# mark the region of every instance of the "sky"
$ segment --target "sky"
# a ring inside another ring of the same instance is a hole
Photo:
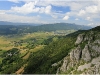
[[[25,23],[35,23],[39,24],[56,23],[73,23],[81,25],[93,26],[92,27],[100,25],[100,0],[0,0],[0,21],[18,22]]]

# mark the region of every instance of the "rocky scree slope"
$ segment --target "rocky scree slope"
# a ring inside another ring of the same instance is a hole
[[[97,27],[90,30],[88,30],[88,31],[78,35],[77,40],[76,40],[74,49],[72,49],[70,53],[63,59],[59,62],[57,63],[55,63],[52,65],[55,66],[57,66],[58,63],[59,65],[59,63],[62,64],[61,67],[60,66],[57,70],[57,74],[100,74],[100,26]],[[56,65],[54,65],[55,64],[56,64]]]

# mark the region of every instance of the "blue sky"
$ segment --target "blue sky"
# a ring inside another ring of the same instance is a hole
[[[7,21],[14,22],[31,23],[58,23],[62,22],[69,23],[75,23],[80,25],[95,26],[100,25],[100,1],[98,0],[89,0],[84,1],[80,0],[82,1],[76,0],[1,0],[0,3],[0,21]]]

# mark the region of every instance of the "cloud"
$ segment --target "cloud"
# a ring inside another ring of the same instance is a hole
[[[59,17],[57,16],[52,14],[51,16],[56,19]]]
[[[47,14],[50,14],[52,8],[50,4],[49,7],[48,5],[45,9],[45,13]]]
[[[32,17],[26,16],[20,16],[12,14],[2,14],[4,15],[0,14],[0,20],[3,21],[18,22],[25,23],[45,23],[47,21],[40,20],[40,16],[39,15],[37,16],[30,16]]]
[[[91,13],[98,13],[98,9],[97,6],[94,5],[86,7],[85,11],[86,9],[86,12]]]
[[[50,5],[59,6],[69,6],[67,5],[68,3],[67,2],[69,1],[61,0],[57,1],[59,0],[39,0],[37,4],[37,6],[46,6]]]
[[[91,21],[92,21],[91,17],[86,17],[86,20]]]
[[[67,15],[62,19],[64,20],[68,20],[69,18],[69,16]]]
[[[82,10],[76,11],[78,12],[77,16],[78,14],[78,17],[88,21],[92,21],[97,18],[100,18],[99,13],[100,13],[98,4],[96,4],[92,3],[90,6],[89,4],[81,9]]]
[[[83,7],[82,4],[83,3],[80,3],[76,1],[77,2],[70,2],[66,5],[70,6],[70,7],[72,11],[81,9]]]
[[[94,23],[89,23],[88,26],[92,26],[93,28]]]
[[[81,16],[83,16],[86,12],[85,11],[81,9],[82,10],[80,10],[78,15]]]
[[[77,17],[75,20],[79,20]]]
[[[14,12],[25,14],[26,14],[39,11],[39,9],[37,8],[35,8],[35,3],[34,2],[31,2],[27,3],[20,7],[16,6],[17,7],[11,7],[11,10]]]
[[[4,10],[0,10],[0,14],[3,14],[1,15],[5,14],[5,11]]]
[[[18,0],[8,0],[8,1],[16,3],[20,3],[19,2]]]
[[[12,6],[11,9],[7,10],[3,12],[3,11],[1,12],[0,10],[0,14],[2,14],[6,15],[5,17],[7,18],[7,14],[9,17],[15,18],[11,16],[16,16],[15,19],[18,16],[20,19],[20,15],[22,20],[22,17],[26,18],[26,17],[31,20],[30,18],[31,18],[31,17],[29,17],[27,16],[31,14],[32,15],[34,15],[34,13],[38,15],[43,15],[41,16],[43,20],[44,18],[46,22],[47,21],[51,21],[52,20],[53,22],[53,20],[55,21],[56,19],[56,22],[62,22],[60,21],[66,22],[66,20],[67,20],[72,23],[74,22],[80,24],[78,23],[88,25],[88,24],[92,25],[91,22],[94,24],[96,24],[98,18],[99,21],[100,17],[100,1],[96,0],[90,0],[92,1],[88,0],[89,1],[85,0],[84,1],[82,0],[83,1],[78,0],[9,0],[7,1],[15,2],[15,3],[19,2],[19,3],[23,1],[23,3],[26,3],[21,6],[17,6],[17,5],[16,3],[16,6]],[[55,8],[55,11],[53,11],[53,6],[55,6],[59,8],[60,7],[64,8],[69,7],[70,11],[65,13],[57,13]],[[40,19],[36,17],[33,17],[32,18],[34,20],[33,18],[36,18],[37,20],[41,20]],[[10,16],[8,14],[6,13],[10,13]],[[48,15],[52,17],[48,17],[47,17]],[[98,24],[100,24],[99,22],[98,20]],[[48,18],[50,19],[48,20],[47,18]],[[70,20],[67,19],[71,18],[70,19]],[[3,16],[2,18],[4,19]],[[26,21],[25,19],[23,20]],[[80,20],[79,22],[77,21]],[[38,22],[40,21],[35,21]],[[21,16],[22,14],[23,16]],[[13,20],[12,18],[11,20]],[[30,20],[29,22],[31,22]]]
[[[33,2],[28,2],[24,4],[24,5],[20,7],[16,6],[15,7],[11,7],[11,10],[10,11],[17,13],[26,14],[35,13],[39,12],[37,13],[43,13],[50,14],[51,12],[52,7],[53,6],[49,5],[45,7],[38,7],[36,6],[37,2],[35,1]]]

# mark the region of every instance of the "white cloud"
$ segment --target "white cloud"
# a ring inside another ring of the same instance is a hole
[[[65,23],[67,19],[70,23],[70,21],[72,22],[77,22],[79,20],[81,20],[78,23],[86,24],[93,25],[89,23],[91,23],[91,21],[95,24],[96,24],[96,20],[94,19],[100,19],[100,1],[96,0],[90,0],[92,1],[88,0],[89,1],[85,0],[84,1],[82,0],[83,1],[77,0],[8,0],[14,2],[16,3],[17,2],[21,3],[19,2],[22,1],[25,3],[25,4],[21,6],[12,6],[11,10],[7,10],[4,12],[0,12],[0,14],[11,13],[11,14],[16,14],[18,17],[18,13],[22,13],[20,15],[26,14],[23,16],[25,16],[31,13],[34,14],[34,13],[38,14],[42,13],[43,14],[47,14],[53,16],[51,17],[53,18],[49,17],[49,22],[52,19],[56,20],[56,22],[65,20]],[[52,11],[52,7],[53,9],[52,5],[55,6],[65,7],[69,7],[71,11],[61,14],[63,13],[57,13],[54,11]],[[76,19],[74,20],[73,21],[72,17]],[[69,18],[70,15],[70,20],[68,20]],[[44,16],[41,17],[45,18]],[[27,16],[28,18],[30,17]],[[13,16],[15,15],[11,15]],[[74,21],[76,20],[78,20],[76,21]],[[62,19],[64,20],[61,20]]]
[[[18,0],[8,0],[8,1],[16,3],[20,3],[19,2]]]
[[[64,20],[68,20],[69,18],[69,16],[67,15],[62,19]]]
[[[82,8],[81,10],[77,11],[78,13],[78,17],[88,21],[92,21],[97,18],[100,18],[99,14],[100,12],[98,6],[99,8],[98,4],[92,3],[93,4],[89,4]],[[76,15],[76,17],[77,17],[77,16]]]
[[[67,4],[68,1],[63,0],[65,1],[61,0],[57,1],[59,0],[39,0],[37,4],[37,6],[46,6],[50,5],[59,6],[69,6],[67,5],[68,3]]]
[[[79,20],[77,17],[75,20]]]
[[[92,21],[91,17],[86,17],[86,20],[91,21]]]
[[[37,4],[39,0],[19,0],[25,2],[25,3],[34,2],[36,4]]]
[[[81,16],[83,16],[86,12],[85,11],[81,9],[82,10],[80,10],[78,15]]]
[[[69,15],[72,13],[68,12],[65,14]]]
[[[5,14],[5,11],[4,10],[0,10],[0,14],[3,14],[1,15]]]
[[[71,10],[78,10],[82,8],[82,4],[77,2],[71,2],[68,4],[66,4],[70,6]]]
[[[43,13],[50,14],[51,12],[52,7],[53,6],[49,5],[45,7],[36,7],[37,2],[35,1],[33,2],[28,2],[24,4],[24,5],[20,7],[16,6],[15,7],[11,7],[11,10],[9,11],[17,13],[15,12],[19,13],[24,14],[34,13],[38,12],[39,13]]]
[[[44,13],[45,8],[43,7],[41,7],[39,13]]]
[[[37,16],[30,16],[32,17],[26,16],[20,16],[12,14],[2,14],[4,15],[0,14],[0,20],[3,21],[18,22],[27,23],[45,23],[47,21],[40,20],[40,16],[39,15]]]
[[[51,13],[51,9],[52,9],[51,5],[50,5],[45,8],[45,12],[46,14],[50,14]]]
[[[57,16],[52,14],[51,16],[56,19],[59,17]]]
[[[93,26],[95,24],[93,23],[89,23],[88,26]]]
[[[40,9],[36,8],[35,7],[35,3],[34,2],[30,2],[23,5],[24,6],[19,7],[15,6],[17,7],[11,7],[11,10],[18,13],[21,13],[26,14],[34,12],[32,11],[36,12]]]
[[[94,6],[90,6],[86,7],[86,12],[91,13],[98,13],[98,9],[97,6],[93,5]]]

